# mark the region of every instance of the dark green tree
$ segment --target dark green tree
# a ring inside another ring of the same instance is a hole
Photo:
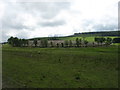
[[[24,46],[22,44],[22,39],[19,39],[20,45],[20,47]]]
[[[36,48],[37,46],[37,39],[34,39],[34,44]]]
[[[28,40],[24,39],[24,43],[23,41],[24,45],[24,46],[28,46]],[[37,42],[37,44],[38,44],[38,43]]]
[[[108,45],[110,45],[112,42],[112,38],[107,37],[105,44]]]
[[[53,42],[51,40],[50,44],[52,48],[53,46]]]
[[[44,47],[47,47],[48,46],[48,42],[46,38],[44,41]]]
[[[23,46],[24,48],[25,44],[25,39],[21,39],[21,46]]]
[[[14,47],[21,47],[27,45],[28,41],[29,40],[21,39],[20,39],[16,37],[11,37],[8,39],[8,43]]]
[[[64,43],[61,43],[61,46],[64,47]]]
[[[80,43],[78,38],[76,38],[76,46],[79,47]]]
[[[100,38],[95,37],[95,42],[97,42],[99,46],[99,44],[100,42],[102,46],[103,41],[104,43],[106,39],[103,37],[98,37]]]
[[[41,47],[47,47],[48,46],[48,42],[47,39],[42,39],[41,42]]]
[[[103,41],[104,43],[106,39],[103,37],[99,38],[100,40],[101,46],[103,43]]]
[[[20,42],[18,38],[16,36],[13,40],[13,46],[18,47],[20,47]]]
[[[88,41],[86,40],[84,40],[85,47],[87,47]]]
[[[11,36],[7,41],[9,42],[7,43],[13,46],[13,39],[15,39]]]
[[[82,42],[82,41],[83,40],[79,39],[79,44],[81,48]]]
[[[59,43],[57,43],[57,47],[59,47]]]
[[[41,47],[44,47],[44,42],[45,41],[41,40]]]
[[[69,40],[69,46],[72,47],[72,42],[73,41]]]
[[[67,41],[69,40],[65,40],[64,44],[65,42],[65,47],[68,47],[69,42]]]
[[[99,47],[100,39],[96,37],[95,36],[94,41],[97,42],[97,43]]]

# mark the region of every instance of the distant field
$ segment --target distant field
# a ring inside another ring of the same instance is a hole
[[[80,38],[82,39],[85,38],[84,39],[89,41],[90,42],[94,42],[94,40],[95,36],[88,36],[90,37],[62,37],[58,39],[63,40],[76,40],[76,38]],[[106,39],[108,37],[114,39],[112,38],[117,38],[117,36],[105,36]]]
[[[78,36],[71,37],[73,36],[69,37],[55,37],[59,40],[76,40],[76,38],[77,38],[81,39],[79,38],[83,39],[83,38],[88,41],[90,42],[94,42],[94,40],[95,36],[82,36],[84,37]],[[108,37],[113,39],[114,38],[118,38],[118,36],[104,36],[106,39]],[[45,37],[43,38],[35,38],[38,39],[49,39],[49,37]],[[96,37],[98,37],[97,35]],[[119,38],[120,38],[120,37],[119,36]]]
[[[97,47],[77,48],[21,48],[11,47],[8,45],[4,45],[2,51],[3,51],[2,55],[3,59],[2,58],[3,80],[3,88],[6,87],[14,87],[18,88],[23,87],[27,87],[36,88],[34,87],[43,88],[117,88],[118,86],[118,51],[117,46],[101,47]]]

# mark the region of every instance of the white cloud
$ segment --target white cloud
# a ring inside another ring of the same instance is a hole
[[[11,36],[17,36],[20,38],[26,38],[41,37],[54,36],[55,34],[60,35],[68,35],[79,32],[93,31],[104,30],[113,30],[117,28],[118,18],[118,1],[120,0],[53,0],[49,2],[47,1],[49,0],[35,0],[34,2],[30,0],[25,1],[23,0],[22,1],[18,0],[12,0],[6,1],[4,0],[0,2],[0,20],[2,20],[2,28],[3,32],[2,37],[3,37],[3,41],[5,41]]]

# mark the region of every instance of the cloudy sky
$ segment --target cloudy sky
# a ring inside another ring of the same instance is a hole
[[[26,38],[55,36],[62,36],[71,35],[75,33],[83,32],[96,31],[104,31],[117,30],[118,26],[118,1],[120,0],[0,0],[0,27],[2,31],[0,32],[2,35],[2,41],[7,41],[7,39],[11,36],[16,36],[20,38]]]

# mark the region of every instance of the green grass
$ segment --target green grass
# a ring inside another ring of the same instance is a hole
[[[19,88],[27,86],[27,87],[36,88],[34,87],[41,88],[117,88],[118,86],[118,54],[118,50],[117,46],[103,47],[97,47],[77,48],[26,48],[20,48],[14,47],[14,48],[7,45],[3,46],[2,53],[3,57],[2,61],[3,71],[3,87],[14,87]]]
[[[100,36],[94,36],[90,35],[88,36],[85,35],[81,36],[76,36],[64,37],[55,37],[59,40],[74,40],[75,42],[76,38],[83,39],[83,38],[88,41],[90,42],[94,42],[94,38],[97,37],[102,37]],[[118,38],[120,36],[102,36],[106,38],[108,37],[113,39],[114,38]],[[49,39],[49,37],[45,37],[43,38],[35,38],[38,39]]]
[[[83,39],[83,37],[77,37],[79,36],[75,37],[61,37],[58,39],[63,40],[76,40],[76,38],[77,38],[81,39],[79,38]],[[87,36],[89,37],[84,37],[84,39],[90,42],[94,42],[94,40],[95,36]],[[109,37],[111,36],[105,36],[105,38],[110,37],[108,38],[113,38],[111,39],[118,37],[116,36],[117,37],[113,36]]]
[[[120,44],[120,43],[112,43],[112,45],[116,45],[119,46]]]

